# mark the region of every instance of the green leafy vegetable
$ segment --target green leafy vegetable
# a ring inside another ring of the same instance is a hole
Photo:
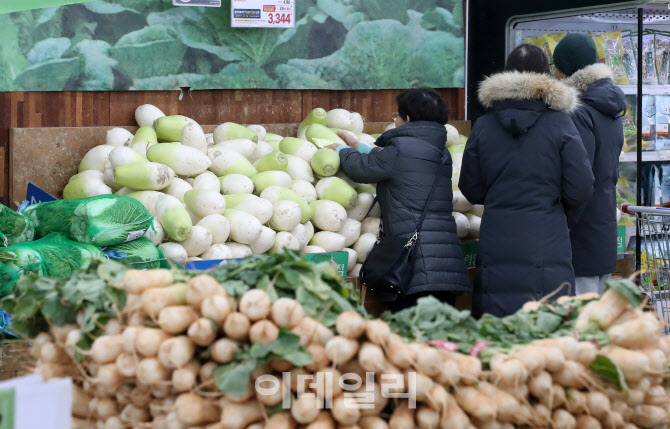
[[[606,287],[612,289],[620,294],[628,300],[633,308],[639,307],[642,303],[642,295],[637,286],[631,281],[627,279],[619,279],[615,280],[610,280],[606,282]]]
[[[591,371],[599,376],[605,382],[615,385],[617,389],[628,394],[628,387],[623,372],[617,364],[609,358],[600,354],[589,367]]]

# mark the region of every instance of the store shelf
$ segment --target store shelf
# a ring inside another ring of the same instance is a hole
[[[670,85],[649,85],[643,84],[643,95],[670,95]],[[623,91],[625,95],[637,95],[637,85],[618,85]]]
[[[670,161],[670,150],[663,150],[659,151],[642,151],[642,162]],[[622,162],[637,162],[637,152],[622,152],[619,161]]]

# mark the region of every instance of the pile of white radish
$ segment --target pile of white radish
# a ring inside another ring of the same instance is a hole
[[[240,258],[253,253],[270,253],[289,248],[307,253],[346,251],[350,254],[349,275],[356,276],[378,236],[380,215],[379,206],[372,207],[376,188],[373,184],[356,184],[342,173],[338,153],[323,146],[342,141],[335,133],[338,129],[353,134],[363,143],[373,146],[377,136],[363,133],[364,121],[360,114],[341,109],[314,109],[300,125],[296,137],[283,137],[269,132],[260,125],[244,126],[230,122],[220,125],[209,135],[192,119],[182,116],[166,116],[156,106],[144,105],[136,109],[136,120],[140,128],[133,134],[122,128],[110,129],[105,144],[92,148],[80,163],[79,174],[73,176],[64,191],[65,198],[82,198],[115,192],[139,199],[156,219],[153,228],[146,234],[162,251],[168,259],[180,265],[196,260]],[[477,237],[481,210],[474,206],[465,216],[455,213],[459,236]],[[455,191],[455,211],[463,211],[458,199],[465,200]]]
[[[486,372],[479,358],[404,340],[394,333],[385,322],[348,312],[339,315],[334,332],[305,315],[299,302],[288,298],[272,300],[266,292],[254,288],[235,300],[210,276],[203,274],[182,283],[183,277],[167,270],[133,271],[126,272],[119,286],[128,293],[128,303],[120,319],[109,321],[80,364],[74,364],[75,345],[80,336],[77,324],[55,327],[33,340],[39,370],[46,379],[67,376],[74,377],[73,428],[217,428],[221,429],[328,428],[416,429],[531,428],[562,429],[603,428],[666,428],[670,417],[670,389],[665,382],[669,364],[670,338],[661,334],[663,325],[655,314],[631,307],[629,301],[612,289],[583,308],[576,322],[579,329],[595,323],[609,335],[609,345],[601,348],[595,343],[568,337],[542,339],[493,357]],[[279,359],[252,370],[249,388],[243,396],[233,396],[217,390],[213,370],[234,360],[237,350],[251,344],[267,345],[275,341],[281,328],[290,329],[313,358],[313,363],[299,368]],[[328,378],[313,378],[316,382],[305,387],[307,395],[328,393],[333,407],[319,410],[313,396],[300,395],[300,376],[319,374],[358,374],[364,381],[367,373],[374,373],[373,386],[363,384],[358,392],[371,392],[371,396],[345,397],[341,388],[326,391],[321,384]],[[599,381],[588,368],[602,355],[617,364],[629,390],[615,389],[613,384]],[[253,381],[262,376],[274,376],[280,385],[285,372],[291,373],[290,407],[281,409],[282,395],[255,390]],[[388,379],[393,381],[392,392],[410,394],[403,399],[385,398],[381,391],[389,391]],[[346,406],[357,401],[372,408]],[[543,304],[533,302],[526,304],[529,309]],[[410,408],[408,398],[416,402],[416,408]]]

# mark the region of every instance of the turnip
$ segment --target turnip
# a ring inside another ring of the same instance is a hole
[[[649,360],[645,354],[637,351],[629,350],[615,346],[609,346],[602,349],[602,353],[613,361],[619,366],[627,381],[634,382],[640,381],[644,376],[648,374],[650,370],[649,365]]]
[[[256,143],[254,141],[247,139],[234,139],[215,144],[213,148],[219,148],[223,150],[236,152],[248,159],[252,157],[256,147]]]
[[[384,352],[381,347],[371,343],[367,342],[362,344],[358,353],[358,362],[365,371],[370,372],[380,373],[384,371],[388,364],[385,357]],[[329,359],[331,356],[326,349]],[[336,337],[335,337],[330,341],[334,341]]]
[[[660,407],[649,405],[640,405],[635,407],[631,422],[640,427],[653,427],[661,424],[667,420],[667,411]]]
[[[249,194],[253,193],[255,185],[250,177],[240,174],[229,174],[218,178],[221,192],[225,195],[234,194]]]
[[[235,358],[238,348],[237,343],[226,338],[222,338],[213,343],[210,348],[210,354],[212,359],[216,362],[222,364],[226,364],[232,362]]]
[[[124,128],[113,128],[108,130],[106,134],[106,145],[117,147],[122,147],[129,146],[134,137],[135,136]]]
[[[316,246],[322,248],[327,252],[337,252],[342,251],[345,247],[346,238],[341,235],[333,232],[327,231],[321,231],[316,233],[315,233],[310,243],[311,245]],[[356,246],[354,246],[354,250],[356,250]],[[359,256],[360,258],[360,251]]]
[[[296,421],[301,424],[308,424],[316,420],[320,413],[319,401],[315,395],[307,395],[296,398],[296,400],[292,402],[291,410],[291,414]]]
[[[248,139],[257,142],[259,138],[255,131],[238,124],[230,122],[226,122],[218,126],[213,133],[214,142],[218,143],[230,140],[239,139]]]
[[[598,352],[597,348],[593,342],[587,341],[581,341],[578,346],[578,354],[577,361],[581,364],[586,367],[590,366],[596,358]]]
[[[300,248],[303,249],[307,246],[309,242],[312,238],[314,234],[314,228],[311,222],[309,221],[302,224],[297,225],[294,229],[290,231],[293,236],[296,237],[300,244]]]
[[[291,416],[290,412],[285,411],[274,414],[267,420],[265,424],[264,429],[295,429],[296,425],[295,422]]]
[[[358,262],[361,263],[365,262],[368,254],[373,248],[377,241],[377,236],[373,234],[369,233],[361,234],[361,235],[352,248],[358,253]]]
[[[136,371],[137,381],[141,384],[149,386],[157,384],[168,379],[170,375],[170,371],[162,365],[158,359],[153,357],[148,357],[141,360],[138,365]]]
[[[366,336],[368,340],[377,345],[384,347],[391,338],[391,332],[389,326],[384,322],[380,320],[371,320],[366,322]]]
[[[328,200],[336,202],[341,205],[346,209],[350,209],[354,207],[358,204],[358,195],[354,189],[342,179],[335,177],[328,177],[320,180],[315,187],[319,199],[324,200]]]
[[[233,312],[226,317],[223,325],[223,329],[227,337],[236,340],[242,341],[248,338],[249,331],[251,324],[249,318],[241,312]]]
[[[140,303],[142,311],[151,317],[156,317],[161,310],[169,306],[185,304],[187,285],[183,283],[179,283],[166,287],[160,287],[150,288],[144,291],[142,294]]]
[[[268,345],[274,342],[277,338],[279,334],[279,328],[270,321],[268,320],[260,320],[252,325],[249,330],[249,338],[252,344]]]
[[[235,429],[245,429],[252,423],[262,420],[264,416],[264,411],[258,402],[254,399],[241,404],[234,404],[225,400],[221,402],[221,407],[223,411],[221,417],[221,422],[225,425],[224,428]]]
[[[537,375],[544,371],[546,364],[545,354],[536,347],[529,346],[514,350],[510,355],[520,360],[524,365],[531,375]]]
[[[656,315],[652,313],[640,311],[635,319],[617,324],[609,328],[608,333],[610,341],[612,344],[627,348],[641,348],[648,347],[657,342],[660,337],[663,328]]]
[[[221,181],[213,172],[207,171],[197,175],[194,179],[192,189],[207,190],[219,193],[221,190]]]
[[[104,364],[115,361],[120,354],[124,351],[124,345],[125,343],[123,335],[106,335],[98,337],[94,340],[89,351],[85,354],[96,363]]]
[[[217,333],[217,328],[213,321],[205,318],[200,318],[190,325],[187,331],[188,338],[195,344],[202,347],[210,345],[216,337]]]
[[[160,109],[153,105],[149,104],[145,104],[138,107],[135,111],[135,119],[137,123],[140,127],[147,126],[153,126],[155,121],[160,118],[166,116]]]
[[[202,274],[190,280],[186,289],[186,303],[199,309],[202,303],[206,298],[219,295],[224,297],[227,296],[224,288],[212,277],[206,274]]]
[[[173,262],[178,265],[185,266],[187,261],[188,257],[187,251],[178,243],[169,242],[161,244],[157,247],[163,254],[167,259]]]
[[[110,164],[112,169],[116,169],[118,166],[135,163],[142,162],[150,162],[147,158],[139,154],[129,147],[122,146],[116,148],[110,152],[109,157]]]
[[[214,214],[223,214],[226,207],[226,201],[220,193],[209,190],[198,190],[194,189],[184,193],[184,201],[189,210],[201,218]]]
[[[309,163],[318,149],[312,144],[302,139],[290,137],[286,137],[279,142],[279,150],[283,153],[289,155],[293,155],[298,157]]]
[[[156,202],[156,213],[158,218],[166,233],[173,239],[177,241],[182,241],[186,239],[190,236],[192,228],[192,224],[190,216],[186,210],[178,199],[169,195],[160,195]]]
[[[203,254],[212,244],[212,236],[208,229],[202,226],[197,226],[197,225],[192,228],[192,232],[189,238],[181,242],[180,244],[186,251],[188,256],[191,257],[197,256]]]
[[[151,417],[147,409],[138,407],[132,404],[127,404],[123,409],[120,415],[119,422],[140,424],[144,422],[148,422],[151,418]],[[109,419],[106,424],[107,427]],[[122,425],[118,427],[122,427]]]
[[[230,174],[241,174],[250,177],[255,176],[258,172],[254,166],[242,155],[234,151],[227,151],[222,148],[213,147],[209,149],[208,156],[212,163],[210,170],[218,176],[222,176]]]
[[[198,317],[197,313],[189,306],[168,306],[160,311],[158,318],[158,324],[164,332],[171,334],[178,334],[187,330],[188,328]]]
[[[92,402],[91,406],[95,410],[94,413],[97,418],[101,420],[105,420],[111,417],[118,415],[119,411],[118,408],[118,404],[113,399],[109,398],[95,398]]]
[[[604,329],[608,328],[623,312],[631,304],[628,300],[612,289],[608,289],[602,296],[600,300],[595,302],[593,311],[590,315],[590,320],[594,322]]]
[[[304,316],[302,306],[295,300],[288,298],[280,298],[271,306],[271,319],[278,327],[292,328],[298,325],[302,320]]]
[[[302,211],[300,205],[294,201],[286,200],[282,200],[273,204],[273,215],[269,222],[271,228],[277,231],[290,231],[300,224],[302,217]]]
[[[111,145],[101,145],[95,147],[88,151],[81,161],[78,168],[78,172],[81,173],[88,170],[96,170],[104,173],[106,165],[109,161],[109,157],[111,153],[116,147]]]
[[[331,362],[336,365],[343,364],[353,359],[357,352],[359,347],[358,342],[342,336],[337,336],[330,339],[325,346],[326,352]]]
[[[212,237],[212,245],[223,244],[228,240],[230,233],[230,224],[227,218],[222,215],[214,214],[205,217],[197,223],[197,226],[205,227],[210,233]]]
[[[267,293],[259,289],[252,289],[241,296],[239,304],[239,310],[253,322],[266,318],[270,315],[271,309],[271,302]]]
[[[252,255],[253,253],[252,249],[248,246],[244,244],[234,243],[226,243],[231,252],[231,257],[234,259],[241,259]]]
[[[195,351],[195,344],[186,336],[177,336],[166,340],[162,343],[159,349],[158,356],[159,361],[165,368],[174,369],[185,365],[193,358]],[[208,320],[207,323],[212,324]]]
[[[179,421],[183,424],[191,426],[217,421],[221,415],[221,410],[217,405],[193,393],[185,393],[178,396],[175,403],[175,408]]]
[[[456,390],[455,397],[458,403],[466,412],[480,421],[485,422],[490,421],[495,419],[497,413],[497,409],[494,401],[480,392],[474,387],[465,386]]]
[[[362,429],[389,429],[387,422],[381,418],[377,416],[362,416],[357,425]],[[420,426],[420,419],[422,421],[426,420],[426,417],[422,417],[420,418],[417,414],[417,422],[419,425],[420,429],[428,429],[428,427],[425,428]]]
[[[274,152],[259,159],[253,164],[258,172],[273,171],[283,171],[287,172],[288,168],[288,159],[286,155],[280,152]]]
[[[360,413],[359,408],[354,398],[346,398],[343,396],[339,396],[333,399],[331,413],[336,421],[342,425],[354,425],[360,418]],[[399,426],[398,429],[401,427],[408,428],[407,426]]]
[[[65,364],[70,362],[70,359],[64,349],[57,345],[51,342],[47,342],[40,347],[39,358],[42,363],[57,364]]]

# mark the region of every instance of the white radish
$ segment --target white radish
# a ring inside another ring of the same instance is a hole
[[[337,233],[345,237],[345,246],[349,247],[355,243],[358,239],[361,233],[362,229],[362,223],[353,219],[346,219],[342,224],[340,228]],[[316,210],[315,212],[315,219],[316,217]],[[346,216],[346,210],[345,213]]]
[[[210,233],[212,237],[212,244],[224,244],[228,239],[230,235],[230,224],[227,218],[222,215],[214,214],[203,217],[196,225],[206,228]]]
[[[235,194],[253,194],[255,187],[255,185],[252,179],[242,174],[229,174],[219,178],[219,180],[221,191],[224,195]]]
[[[318,198],[316,191],[313,185],[309,181],[305,180],[295,180],[291,186],[290,189],[297,193],[301,197],[305,200],[308,204],[314,201]]]
[[[358,253],[358,263],[364,263],[369,253],[377,242],[377,236],[369,233],[365,233],[367,234],[362,234],[352,248]]]
[[[185,266],[188,258],[188,253],[181,244],[172,242],[167,242],[158,246],[158,248],[163,254],[167,259],[173,262],[178,265]]]
[[[321,231],[316,233],[315,233],[310,243],[311,245],[319,247],[323,249],[327,252],[337,252],[342,251],[345,247],[346,238],[341,235],[333,232],[327,231]]]
[[[248,246],[244,244],[235,243],[227,243],[228,248],[230,249],[231,253],[233,259],[241,259],[252,255],[253,253],[252,249]]]
[[[213,191],[218,193],[221,192],[221,182],[217,176],[213,172],[207,171],[202,173],[195,177],[193,182],[192,189],[196,189]]]
[[[293,236],[297,238],[299,242],[302,250],[306,247],[312,238],[314,234],[314,228],[312,223],[309,221],[302,224],[297,225],[294,229],[290,231]]]
[[[214,145],[213,149],[219,149],[227,151],[233,151],[238,153],[248,159],[252,157],[255,151],[256,147],[256,143],[251,140],[247,139],[235,139],[221,142]]]
[[[228,246],[224,244],[213,244],[202,254],[199,256],[204,260],[219,260],[232,259],[233,257],[232,252]]]
[[[109,159],[112,171],[117,167],[123,165],[139,162],[150,162],[147,158],[139,154],[129,147],[122,146],[120,147],[116,147],[109,155]]]
[[[254,254],[263,254],[269,251],[274,245],[277,233],[273,229],[263,226],[261,234],[258,239],[253,242],[249,245],[250,248]]]
[[[224,212],[224,216],[229,220],[231,229],[230,237],[236,242],[243,244],[250,244],[259,238],[262,231],[262,225],[257,218],[240,210],[229,209]]]
[[[283,231],[276,234],[275,241],[270,253],[275,253],[283,251],[283,249],[289,249],[297,251],[300,250],[300,244],[297,238],[288,232]]]
[[[298,203],[288,200],[282,200],[273,204],[273,215],[269,222],[271,228],[277,231],[290,231],[300,224],[302,213],[301,209]]]
[[[369,193],[359,193],[358,196],[358,204],[354,207],[347,210],[347,217],[353,219],[357,220],[360,222],[364,220],[368,215],[373,205],[375,197]]]
[[[160,109],[153,105],[149,104],[145,104],[138,107],[135,111],[135,119],[139,127],[140,126],[153,126],[155,121],[166,115],[160,110]]]
[[[154,245],[158,246],[164,241],[165,237],[165,232],[163,228],[158,219],[154,217],[152,221],[152,226],[148,228],[143,236],[151,240]]]
[[[179,243],[184,249],[189,257],[194,257],[202,254],[211,247],[213,239],[210,231],[205,227],[196,225],[192,228],[192,232],[189,238]]]
[[[207,154],[208,146],[207,139],[205,134],[201,126],[194,122],[188,122],[182,130],[181,139],[181,144],[192,147],[196,149],[205,154]]]
[[[202,218],[214,214],[223,214],[226,207],[226,199],[218,192],[207,190],[198,190],[194,189],[184,193],[184,201],[188,209],[197,216]]]
[[[106,136],[106,145],[117,147],[122,147],[129,146],[135,136],[127,130],[123,128],[114,128],[107,131]]]
[[[368,217],[361,222],[360,234],[371,233],[369,234],[379,235],[380,227],[381,223],[381,219],[377,217]]]

